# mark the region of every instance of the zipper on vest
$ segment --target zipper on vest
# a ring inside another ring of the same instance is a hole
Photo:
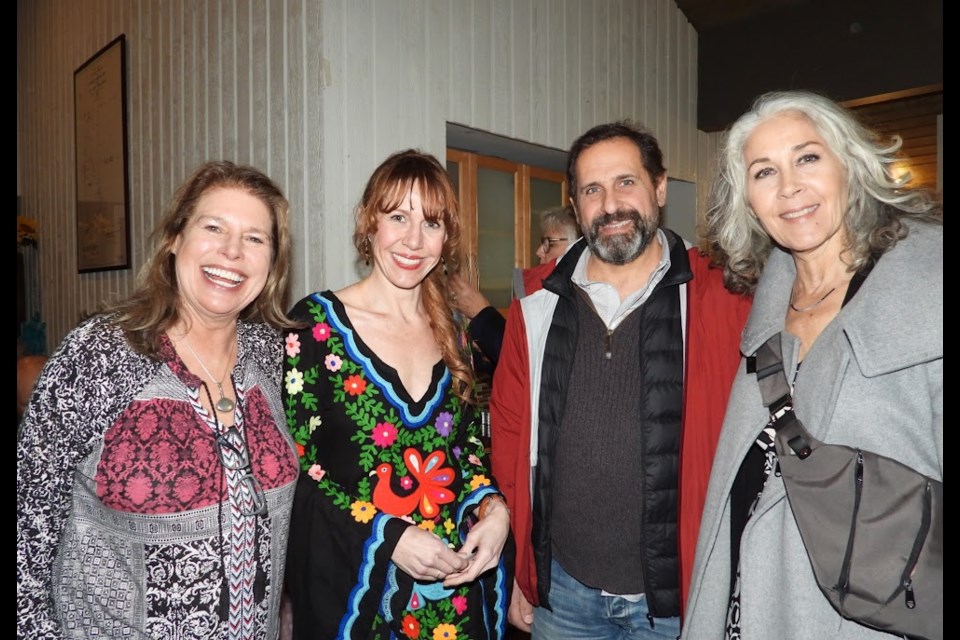
[[[600,319],[606,330],[604,341],[604,357],[607,361],[612,359],[612,338],[615,330],[605,326],[606,325],[588,294],[578,286],[575,286],[574,289],[586,303],[598,318]]]

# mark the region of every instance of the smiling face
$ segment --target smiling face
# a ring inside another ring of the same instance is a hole
[[[377,217],[377,231],[370,236],[370,244],[375,270],[394,286],[404,289],[413,289],[440,263],[446,237],[445,227],[441,219],[432,220],[425,217],[419,184],[414,183],[411,187],[409,193],[393,211],[380,212]]]
[[[644,167],[639,148],[630,139],[618,137],[599,142],[582,151],[575,166],[577,190],[574,206],[583,232],[594,255],[604,262],[619,265],[630,263],[641,255],[655,237],[660,222],[660,209],[666,202],[666,179],[664,175],[656,184]]]
[[[749,136],[744,147],[744,162],[746,167],[747,197],[752,210],[765,230],[776,243],[796,254],[814,255],[824,251],[840,255],[844,245],[843,221],[847,206],[846,172],[840,161],[807,118],[797,113],[788,112],[774,116],[758,125]]]
[[[272,223],[270,211],[265,203],[242,189],[219,187],[210,190],[199,199],[194,213],[173,245],[176,276],[181,302],[181,314],[188,323],[196,321],[211,326],[233,323],[242,311],[259,296],[265,285],[272,263],[271,235]]]

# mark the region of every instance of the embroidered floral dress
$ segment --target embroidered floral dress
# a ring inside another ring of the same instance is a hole
[[[406,527],[415,526],[435,533],[453,548],[459,548],[473,521],[471,513],[484,497],[494,492],[474,408],[463,404],[451,390],[451,376],[441,360],[434,366],[431,384],[421,400],[410,398],[394,370],[379,359],[355,333],[340,301],[329,291],[308,296],[296,305],[290,315],[309,324],[304,330],[287,335],[285,377],[287,424],[298,446],[302,471],[297,489],[291,526],[287,584],[294,607],[294,632],[297,637],[453,640],[469,638],[502,638],[505,632],[509,575],[504,561],[473,583],[446,589],[441,582],[415,581],[391,561],[392,552]]]

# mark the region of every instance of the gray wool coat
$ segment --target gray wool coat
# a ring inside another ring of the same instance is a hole
[[[815,437],[826,442],[853,445],[897,459],[923,473],[943,480],[943,227],[912,222],[909,235],[880,259],[853,299],[838,314],[807,353],[795,382],[794,394],[796,413]],[[780,478],[771,476],[743,533],[741,544],[741,629],[745,639],[888,639],[895,637],[841,618],[818,588]],[[682,638],[686,640],[723,639],[730,589],[731,568],[729,513],[731,486],[747,451],[769,419],[755,378],[742,365],[734,383],[713,466],[700,531]],[[783,329],[796,268],[789,253],[775,249],[767,262],[741,342],[742,354],[752,354],[773,334]],[[799,343],[794,336],[783,333],[783,357],[788,380],[793,380],[797,367]]]

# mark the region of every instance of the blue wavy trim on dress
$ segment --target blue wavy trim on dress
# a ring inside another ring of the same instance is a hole
[[[344,338],[343,342],[350,357],[361,363],[365,372],[384,392],[384,398],[401,413],[404,425],[408,428],[415,429],[424,425],[433,413],[434,409],[444,396],[451,382],[451,376],[449,370],[445,368],[441,379],[433,396],[428,400],[419,414],[412,414],[408,404],[400,399],[392,383],[381,376],[370,359],[357,348],[355,335],[352,329],[341,320],[334,309],[331,301],[318,293],[314,293],[313,298],[322,305],[327,314],[328,319],[334,327]]]
[[[375,516],[373,524],[373,532],[364,545],[363,557],[359,571],[359,579],[348,599],[347,613],[341,621],[338,638],[350,638],[353,625],[359,616],[359,605],[365,595],[370,588],[370,576],[376,561],[375,555],[385,541],[385,528],[387,524],[394,517],[389,515],[380,513]]]

